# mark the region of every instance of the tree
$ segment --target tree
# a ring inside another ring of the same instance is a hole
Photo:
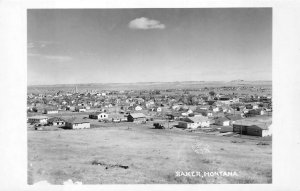
[[[183,102],[184,104],[188,104],[188,102],[189,102],[187,97],[183,96],[184,97],[181,97],[179,101]]]
[[[199,102],[198,98],[195,96],[193,96],[192,99],[192,105],[197,105]]]
[[[209,94],[212,98],[213,97],[217,94],[213,91],[210,91]]]

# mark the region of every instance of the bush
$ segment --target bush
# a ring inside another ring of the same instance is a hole
[[[269,143],[265,142],[261,142],[257,143],[257,145],[269,145]]]

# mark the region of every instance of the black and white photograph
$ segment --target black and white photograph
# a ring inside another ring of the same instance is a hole
[[[51,184],[161,184],[243,184],[272,183],[272,8],[176,8],[171,9],[27,9],[27,75],[28,177],[28,184],[38,184],[45,181]]]
[[[298,105],[300,93],[299,63],[300,59],[300,26],[298,22],[300,15],[300,2],[292,1],[213,1],[142,1],[133,0],[123,1],[88,1],[84,2],[64,0],[5,0],[0,2],[0,85],[1,89],[0,146],[0,190],[200,190],[291,190],[300,191],[297,175],[300,169],[300,131],[298,121]]]

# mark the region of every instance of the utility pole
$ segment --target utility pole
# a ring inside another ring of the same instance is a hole
[[[242,130],[243,124],[241,120],[241,124],[242,124],[240,128],[240,138],[242,135]]]

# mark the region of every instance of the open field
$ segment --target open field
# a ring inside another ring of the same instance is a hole
[[[28,130],[28,183],[30,184],[45,180],[53,184],[61,184],[69,179],[87,184],[138,183],[204,183],[272,183],[272,142],[270,139],[245,136],[241,137],[221,137],[202,133],[190,132],[177,128],[162,130],[154,129],[150,124],[144,125],[140,125],[129,123],[111,124],[106,124],[99,128],[80,130],[36,131]],[[202,172],[221,171],[236,171],[239,176],[218,176],[194,177],[176,176],[176,171],[198,171]],[[261,142],[266,143],[265,145],[256,145]],[[128,166],[128,168],[123,168],[123,166]],[[101,165],[92,165],[98,163]]]

